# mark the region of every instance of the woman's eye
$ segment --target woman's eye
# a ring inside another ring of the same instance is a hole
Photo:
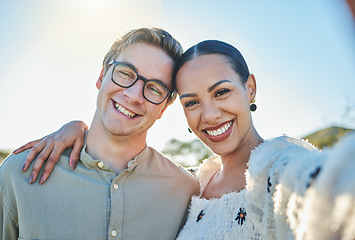
[[[194,100],[192,100],[187,102],[184,104],[184,106],[185,108],[193,106],[196,104],[198,104],[198,102]]]
[[[216,97],[221,96],[231,91],[228,89],[220,89],[222,90],[218,90],[215,95]]]

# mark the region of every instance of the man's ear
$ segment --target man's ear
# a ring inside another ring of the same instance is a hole
[[[100,75],[96,83],[96,86],[99,91],[100,89],[102,84],[104,73],[104,69],[103,67],[100,73]]]
[[[248,78],[246,83],[246,87],[248,98],[250,103],[255,99],[256,93],[256,82],[255,78],[253,74],[250,74]]]

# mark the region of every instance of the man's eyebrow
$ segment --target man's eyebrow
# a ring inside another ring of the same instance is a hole
[[[195,97],[198,95],[194,93],[188,93],[186,94],[182,94],[180,97],[180,99],[187,97]]]
[[[225,82],[232,82],[229,80],[221,80],[217,82],[210,87],[208,88],[208,92],[210,92],[214,89],[221,84]]]
[[[123,63],[132,69],[137,73],[138,73],[138,71],[136,67],[132,64],[128,62],[124,61],[121,61],[121,63]]]

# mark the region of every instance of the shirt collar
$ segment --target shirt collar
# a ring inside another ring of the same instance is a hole
[[[84,145],[81,151],[80,157],[80,161],[86,166],[90,168],[99,168],[103,170],[111,170],[106,162],[100,160],[96,160],[91,157],[86,151],[87,141],[86,143],[87,134],[87,130],[85,133],[85,140]],[[144,161],[150,159],[152,156],[152,152],[151,148],[146,145],[144,149],[136,156],[133,159],[128,162],[127,166],[127,170],[131,170]]]

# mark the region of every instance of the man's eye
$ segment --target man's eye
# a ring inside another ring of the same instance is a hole
[[[187,102],[184,104],[184,106],[185,108],[193,106],[197,104],[198,104],[198,102],[194,100],[192,100]]]
[[[147,90],[149,90],[150,93],[154,95],[161,96],[162,94],[160,90],[159,92],[159,89],[153,86],[149,86],[148,85]]]
[[[215,95],[216,97],[221,96],[231,91],[228,89],[220,89],[222,90],[218,90]]]
[[[134,79],[134,78],[130,72],[124,71],[119,71],[119,76],[125,79]]]

